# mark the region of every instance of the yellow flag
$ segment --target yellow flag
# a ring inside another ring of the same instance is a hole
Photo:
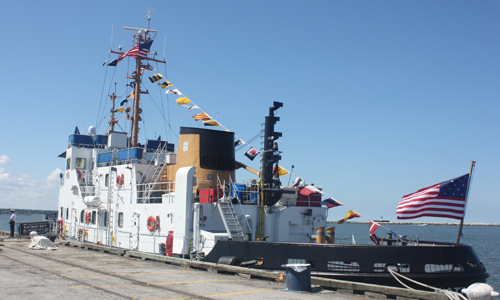
[[[337,223],[343,223],[347,221],[349,219],[360,217],[360,215],[354,211],[353,210],[349,210],[346,214],[344,218],[344,219],[339,220]]]
[[[158,83],[159,86],[163,89],[168,87],[171,86],[171,83],[166,80],[166,81],[162,83]]]
[[[216,127],[222,126],[215,120],[206,120],[208,121],[203,121],[205,127],[206,126],[218,126]]]
[[[177,105],[183,105],[189,103],[191,103],[191,99],[190,101],[187,97],[181,97],[179,98],[175,101],[179,104]]]
[[[278,171],[277,175],[275,172],[275,178],[278,177],[280,177],[284,175],[289,174],[289,171],[288,171],[280,166],[278,166]]]
[[[123,107],[119,107],[121,108],[117,108],[116,111],[122,113],[123,113],[123,112],[125,108]]]

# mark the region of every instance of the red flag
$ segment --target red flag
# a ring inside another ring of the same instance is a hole
[[[375,234],[376,229],[377,229],[381,226],[378,224],[370,221],[370,238],[376,245],[380,245],[380,242],[378,238]]]

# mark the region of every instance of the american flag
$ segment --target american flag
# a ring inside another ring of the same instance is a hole
[[[124,58],[127,56],[133,57],[146,58],[149,52],[153,42],[153,40],[149,41],[136,46],[124,53],[119,57],[117,61],[119,62]]]
[[[430,217],[436,217],[451,218],[460,220],[464,217],[467,190],[469,178],[469,173],[468,174],[421,189],[414,193],[403,196],[397,207],[397,219],[410,219],[427,216]]]

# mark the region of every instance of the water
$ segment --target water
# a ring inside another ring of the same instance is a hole
[[[490,276],[486,282],[493,287],[495,291],[500,291],[500,226],[464,226],[462,230],[463,235],[460,240],[461,243],[466,243],[472,245],[476,253],[489,272]],[[425,226],[413,225],[387,225],[381,224],[400,235],[413,239],[418,235],[420,240],[425,240],[449,242],[456,243],[459,226],[437,225],[429,225]],[[336,243],[343,244],[352,244],[352,235],[354,235],[357,244],[374,244],[369,238],[369,224],[348,224],[330,224],[336,227]],[[380,226],[375,233],[380,237],[385,236],[388,230]]]
[[[486,282],[497,291],[500,291],[500,230],[500,226],[463,226],[463,236],[460,243],[467,243],[472,245],[476,253],[486,267],[490,275]],[[395,232],[410,239],[414,239],[418,235],[420,240],[430,240],[456,243],[458,232],[458,226],[434,225],[421,226],[417,225],[383,225]],[[354,235],[357,244],[373,244],[369,238],[369,224],[348,224],[330,224],[336,227],[336,243],[343,244],[352,244],[352,235]],[[17,223],[22,222],[29,222],[42,221],[45,216],[37,215],[17,215]],[[0,230],[10,231],[8,222],[10,215],[0,215]],[[375,232],[379,237],[386,236],[387,229],[381,227]]]
[[[20,215],[16,214],[16,231],[17,229],[17,224],[23,222],[30,222],[43,221],[44,219],[44,215]],[[10,218],[10,214],[0,214],[0,230],[9,231],[10,233],[10,226],[8,222]]]

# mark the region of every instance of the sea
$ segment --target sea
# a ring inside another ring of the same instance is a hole
[[[472,245],[476,253],[483,263],[491,276],[487,279],[487,284],[491,285],[495,291],[500,291],[500,226],[466,226],[463,227],[460,242]],[[455,243],[457,239],[459,226],[455,225],[401,225],[385,224],[381,223],[382,227],[378,228],[375,233],[379,236],[386,236],[390,230],[411,240],[418,236],[419,240],[431,240],[449,242]],[[344,224],[329,224],[336,227],[336,243],[343,244],[352,244],[353,240],[358,244],[371,244],[372,242],[369,238],[369,224],[360,224],[346,223]],[[24,222],[29,222],[42,221],[45,217],[41,215],[17,215],[17,223]],[[11,215],[0,215],[0,230],[10,231],[8,221]]]

